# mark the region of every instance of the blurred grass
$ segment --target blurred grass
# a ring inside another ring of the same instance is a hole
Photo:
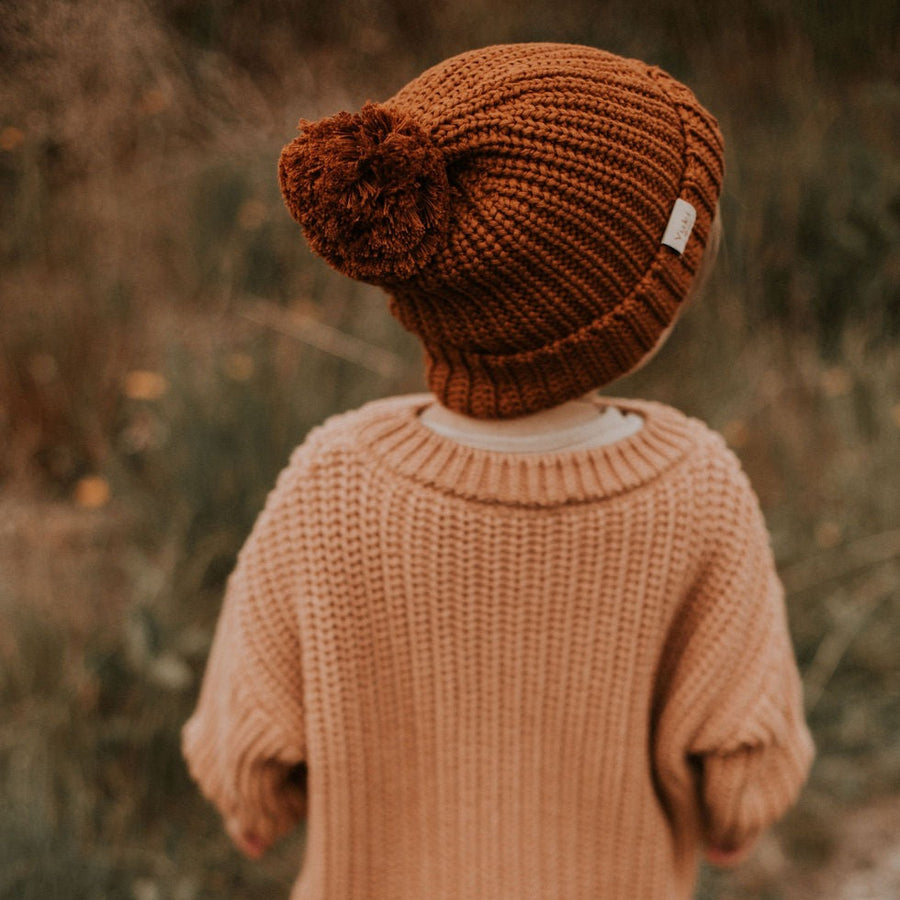
[[[385,97],[428,64],[470,47],[507,39],[587,42],[664,65],[688,82],[718,115],[728,142],[724,254],[707,298],[693,306],[655,363],[610,390],[669,401],[723,430],[760,493],[789,595],[790,613],[820,755],[802,802],[739,874],[703,876],[703,897],[801,897],[814,872],[827,872],[839,855],[844,818],[877,798],[900,795],[900,674],[896,663],[900,510],[900,220],[898,7],[884,0],[834,7],[810,0],[687,3],[508,0],[359,0],[355,2],[32,0],[5,8],[0,24],[0,724],[0,898],[194,898],[285,894],[301,850],[290,842],[262,866],[240,862],[187,778],[178,753],[178,728],[192,706],[225,578],[275,475],[307,430],[330,414],[376,397],[422,388],[418,346],[389,318],[380,292],[343,280],[311,257],[278,198],[274,161],[298,120]]]

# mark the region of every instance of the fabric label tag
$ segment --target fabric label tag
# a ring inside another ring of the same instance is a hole
[[[681,255],[684,251],[692,230],[696,219],[696,211],[693,205],[679,198],[675,201],[671,215],[663,236],[661,243],[675,250]]]

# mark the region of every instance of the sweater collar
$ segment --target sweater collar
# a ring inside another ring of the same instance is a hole
[[[553,408],[522,417],[504,420],[482,420],[464,416],[437,403],[429,406],[420,412],[419,418],[433,430],[460,443],[483,449],[507,452],[549,452],[598,446],[620,440],[642,427],[643,421],[640,416],[625,413],[617,407],[607,404],[601,410],[592,397],[585,396]]]
[[[693,441],[689,419],[670,407],[650,401],[595,397],[598,409],[609,404],[644,417],[644,426],[634,434],[616,443],[585,449],[530,453],[509,453],[466,446],[433,431],[418,418],[422,411],[438,401],[431,393],[395,397],[370,404],[357,434],[356,448],[372,455],[387,469],[399,475],[467,499],[521,506],[555,506],[617,495],[647,483],[684,456]]]

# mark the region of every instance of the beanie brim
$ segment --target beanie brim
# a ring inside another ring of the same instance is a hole
[[[512,354],[473,353],[448,346],[424,346],[428,386],[444,406],[476,418],[493,419],[515,418],[558,405],[611,382],[631,371],[656,345],[676,316],[692,276],[670,248],[662,247],[659,264],[652,267],[631,297],[588,325],[550,344],[534,349]]]

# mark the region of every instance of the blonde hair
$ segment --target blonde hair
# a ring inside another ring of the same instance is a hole
[[[719,205],[717,202],[713,219],[710,226],[710,231],[706,246],[693,281],[681,305],[682,310],[691,302],[704,291],[718,256],[721,245],[723,230]]]

